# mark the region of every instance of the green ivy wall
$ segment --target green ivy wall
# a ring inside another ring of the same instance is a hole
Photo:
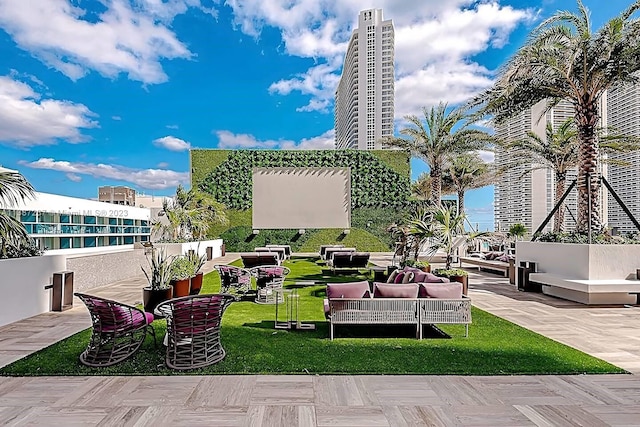
[[[287,243],[292,245],[292,250],[317,251],[316,245],[340,242],[356,246],[359,250],[370,251],[390,250],[392,243],[386,229],[390,223],[400,220],[410,195],[410,156],[408,152],[393,150],[376,150],[368,151],[346,150],[289,151],[281,150],[199,150],[191,150],[191,184],[212,195],[228,208],[229,225],[212,227],[209,233],[211,237],[218,236],[224,239],[228,251],[247,251],[267,243]],[[349,235],[341,236],[339,230],[308,230],[303,236],[297,235],[297,230],[262,230],[258,236],[251,235],[252,170],[256,167],[349,167],[351,172],[352,227]]]

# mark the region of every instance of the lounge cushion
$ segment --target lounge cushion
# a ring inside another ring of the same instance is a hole
[[[394,282],[392,283],[398,284],[402,283],[403,279],[404,281],[405,273],[403,272],[399,272],[395,277]]]
[[[412,282],[417,283],[422,282],[426,282],[427,277],[429,276],[426,275],[431,273],[427,273],[420,270],[418,270],[413,272],[414,276]]]
[[[395,281],[396,276],[400,273],[399,272],[397,269],[392,271],[387,280],[387,283],[394,283]]]
[[[422,298],[426,297],[429,298],[454,299],[458,299],[462,298],[462,291],[463,287],[462,283],[456,282],[451,282],[447,283],[420,283],[420,289],[419,296]]]
[[[417,298],[418,296],[419,286],[416,284],[400,284],[374,283],[374,298]]]
[[[448,278],[444,277],[440,277],[435,275],[431,273],[426,273],[425,272],[426,276],[422,281],[419,282],[430,283],[446,283],[450,281]]]
[[[327,284],[327,298],[331,299],[334,298],[369,298],[371,294],[368,281],[359,281],[361,282],[339,283],[335,283]]]
[[[414,272],[410,271],[409,272],[405,272],[402,282],[403,284],[412,283],[414,282]]]

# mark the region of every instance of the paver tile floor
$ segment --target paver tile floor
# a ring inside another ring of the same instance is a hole
[[[640,307],[589,307],[537,294],[520,293],[504,278],[488,273],[471,273],[470,279],[470,295],[475,306],[619,366],[633,373],[629,375],[547,376],[279,376],[259,375],[140,377],[64,377],[0,378],[0,425],[196,426],[200,425],[251,426],[459,426],[571,426],[640,426]],[[88,312],[78,301],[72,310],[61,313],[48,313],[0,328],[0,365],[4,365],[90,326]],[[90,292],[130,303],[140,302],[143,278],[119,282]],[[214,264],[228,262],[238,257],[229,253],[225,258],[207,262],[204,271],[211,271]],[[390,261],[388,256],[378,255],[381,264]]]

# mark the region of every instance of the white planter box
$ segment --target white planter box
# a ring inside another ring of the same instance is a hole
[[[531,261],[536,262],[537,272],[550,274],[549,281],[555,285],[543,286],[543,293],[583,303],[607,304],[635,303],[635,296],[625,292],[614,292],[613,289],[626,281],[629,289],[640,286],[640,281],[636,281],[636,269],[640,269],[640,245],[622,245],[582,244],[535,242],[517,242],[516,247],[516,268],[521,261]],[[567,284],[566,288],[562,286],[563,279],[581,282],[583,290],[575,290],[576,283]],[[599,285],[600,289],[597,295],[589,293],[589,284]],[[611,293],[604,292],[602,286],[606,286],[610,282],[612,289]]]
[[[166,254],[170,256],[186,255],[189,250],[196,250],[199,256],[206,255],[206,247],[213,247],[213,252],[212,257],[217,258],[222,256],[222,251],[223,239],[216,239],[216,240],[182,243],[154,243],[154,247],[159,248],[164,248]]]

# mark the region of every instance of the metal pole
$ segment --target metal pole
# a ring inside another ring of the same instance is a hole
[[[535,241],[537,237],[536,235],[541,232],[552,218],[555,213],[564,202],[570,192],[576,184],[578,180],[574,180],[565,191],[565,192],[561,198],[556,204],[552,210],[541,224],[536,230],[533,234],[531,241]]]
[[[588,243],[591,244],[592,242],[591,218],[592,213],[591,198],[591,184],[590,175],[588,172],[586,175],[586,181],[588,196]]]

